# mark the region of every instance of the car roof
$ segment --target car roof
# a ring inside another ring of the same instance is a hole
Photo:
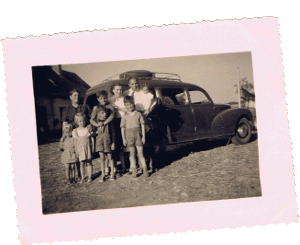
[[[179,75],[172,73],[160,73],[152,72],[141,70],[135,71],[130,71],[123,73],[114,76],[104,80],[102,83],[92,87],[86,91],[86,96],[96,93],[101,90],[106,90],[111,87],[115,84],[119,84],[124,86],[128,85],[128,81],[130,77],[134,77],[138,79],[139,84],[147,84],[150,88],[157,87],[187,87],[192,88],[199,89],[199,87],[193,84],[185,83],[181,81]]]

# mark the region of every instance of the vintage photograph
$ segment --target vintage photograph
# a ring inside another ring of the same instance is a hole
[[[32,76],[36,118],[42,210],[43,214],[49,214],[167,204],[258,197],[262,196],[260,180],[254,84],[251,52],[214,54],[117,61],[92,63],[64,64],[32,66]]]

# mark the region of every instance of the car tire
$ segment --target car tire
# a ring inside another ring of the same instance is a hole
[[[249,121],[245,118],[241,118],[238,123],[236,128],[236,132],[234,136],[232,137],[231,141],[236,145],[240,145],[245,144],[249,142],[251,138],[251,134],[252,130],[251,129],[251,125]]]

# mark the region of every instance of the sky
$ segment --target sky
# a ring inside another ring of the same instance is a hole
[[[198,85],[207,91],[215,103],[225,103],[231,101],[238,101],[235,84],[237,84],[238,77],[242,78],[246,78],[249,82],[253,83],[253,76],[251,52],[241,52],[239,53],[233,53],[186,56],[149,59],[133,60],[116,61],[93,63],[87,63],[62,65],[62,69],[67,71],[74,72],[92,87],[100,83],[107,78],[130,70],[148,70],[154,72],[175,73],[179,75],[182,81]]]

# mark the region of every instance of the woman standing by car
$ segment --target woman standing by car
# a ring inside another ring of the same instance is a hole
[[[79,91],[75,89],[74,89],[69,92],[69,96],[71,101],[71,105],[68,106],[63,109],[62,116],[62,130],[66,125],[70,124],[73,129],[78,127],[79,126],[75,124],[74,118],[77,113],[82,112],[86,117],[89,120],[91,116],[91,111],[88,105],[85,105],[79,104]],[[78,174],[78,178],[82,178],[80,171],[80,166],[79,162],[76,162],[76,165]]]
[[[79,94],[78,90],[74,89],[70,91],[69,96],[71,101],[71,105],[68,106],[63,109],[62,116],[62,126],[63,126],[67,123],[69,123],[73,125],[73,128],[77,127],[76,126],[74,120],[74,118],[75,114],[81,112],[85,114],[88,119],[88,121],[91,115],[91,111],[88,105],[85,105],[79,104]]]

